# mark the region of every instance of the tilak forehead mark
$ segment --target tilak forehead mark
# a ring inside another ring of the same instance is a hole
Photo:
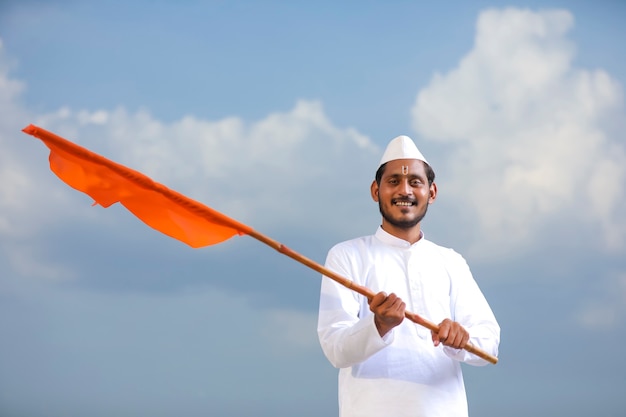
[[[402,168],[402,174],[406,176],[407,174],[408,176],[409,170],[409,166],[405,165],[404,165],[400,168]]]

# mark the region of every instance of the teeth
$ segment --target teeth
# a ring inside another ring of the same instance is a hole
[[[414,204],[411,202],[396,202],[395,205],[400,206],[411,206]]]

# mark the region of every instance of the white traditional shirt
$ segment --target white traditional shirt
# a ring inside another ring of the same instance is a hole
[[[466,351],[433,344],[430,331],[406,319],[382,338],[378,333],[366,298],[324,276],[322,280],[318,327],[318,334],[323,351],[333,366],[339,368],[339,409],[341,417],[420,417],[424,416],[461,417],[468,415],[467,403],[460,362],[485,366],[486,361]],[[392,236],[379,227],[375,235],[358,238],[338,244],[328,252],[326,267],[377,293],[381,291],[398,295],[406,304],[407,309],[434,323],[441,323],[446,317],[458,322],[469,332],[471,344],[497,356],[500,329],[488,304],[474,279],[464,258],[453,250],[436,245],[423,237],[414,244]]]

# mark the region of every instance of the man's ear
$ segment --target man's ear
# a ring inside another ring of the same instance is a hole
[[[376,181],[374,180],[371,185],[371,196],[374,201],[377,202],[379,201],[378,194],[379,187]]]
[[[437,194],[437,187],[436,183],[433,182],[429,188],[430,188],[430,195],[428,203],[430,204],[434,202],[436,198]]]

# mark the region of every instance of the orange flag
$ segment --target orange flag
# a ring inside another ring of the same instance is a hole
[[[220,243],[236,235],[242,235],[251,233],[251,228],[175,191],[155,182],[143,174],[107,159],[46,130],[31,124],[22,131],[42,140],[51,151],[49,158],[51,170],[63,181],[73,188],[89,195],[100,205],[106,208],[115,203],[119,202],[149,226],[171,237],[179,240],[195,248]]]

